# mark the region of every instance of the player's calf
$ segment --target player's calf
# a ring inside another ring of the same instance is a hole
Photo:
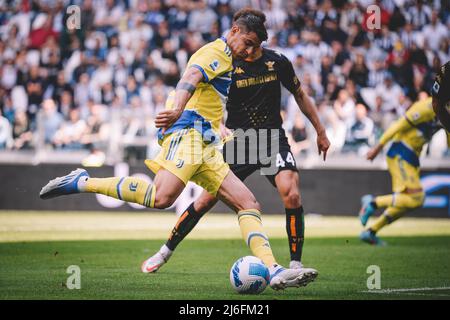
[[[282,200],[285,207],[286,208],[297,208],[301,206],[300,201],[300,195],[298,191],[296,190],[292,190],[287,194],[283,196],[282,195]]]
[[[197,198],[193,204],[196,213],[200,215],[204,215],[207,212],[213,208],[218,201],[218,199],[206,191],[204,190],[201,194],[199,198]]]

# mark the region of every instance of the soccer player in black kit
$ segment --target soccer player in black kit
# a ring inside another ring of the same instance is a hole
[[[314,280],[318,274],[317,270],[303,267],[301,261],[304,238],[304,215],[299,190],[299,176],[296,164],[282,126],[282,121],[280,113],[281,84],[293,94],[300,109],[309,118],[317,133],[317,143],[319,154],[323,153],[324,161],[330,144],[324,129],[318,117],[316,108],[303,90],[290,61],[282,54],[272,50],[260,47],[244,61],[236,61],[234,65],[235,69],[226,107],[228,112],[226,127],[222,128],[222,136],[226,136],[229,129],[234,130],[242,129],[246,134],[236,136],[224,146],[224,157],[237,177],[244,180],[255,171],[269,167],[268,159],[258,156],[256,163],[251,160],[253,155],[261,155],[259,140],[263,134],[267,134],[270,163],[276,165],[275,171],[266,176],[277,189],[284,204],[286,213],[286,227],[291,258],[290,268],[304,269],[307,275],[299,285],[305,285]],[[154,261],[152,272],[156,272],[169,259],[176,247],[195,226],[203,215],[207,212],[219,201],[204,190],[200,197],[188,207],[180,217],[168,240],[150,260]],[[246,137],[251,136],[255,131],[259,143],[242,143]],[[240,163],[236,160],[240,152],[246,152],[245,163]],[[232,156],[228,156],[228,150],[237,149]],[[278,150],[272,150],[274,145],[278,145]],[[245,150],[240,149],[244,144]]]
[[[432,97],[432,105],[435,112],[438,118],[445,129],[450,133],[450,61],[448,61],[443,65],[441,66],[437,75],[431,91]]]

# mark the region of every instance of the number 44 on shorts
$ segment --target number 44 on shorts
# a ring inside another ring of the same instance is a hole
[[[277,154],[276,159],[276,166],[279,167],[284,167],[286,166],[286,162],[290,163],[293,166],[295,166],[295,161],[293,156],[291,152],[288,152],[286,157],[287,158],[283,160],[283,158],[281,154],[279,153]]]

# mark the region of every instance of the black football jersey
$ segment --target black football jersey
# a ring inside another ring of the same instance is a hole
[[[262,55],[259,59],[253,62],[248,62],[241,60],[234,61],[234,72],[226,106],[228,114],[226,126],[231,129],[280,129],[282,126],[282,121],[280,113],[281,93],[281,84],[293,94],[300,85],[300,83],[295,73],[291,62],[282,54],[273,50],[264,48]]]

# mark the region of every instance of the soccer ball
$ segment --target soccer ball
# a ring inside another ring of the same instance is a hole
[[[230,281],[233,287],[238,293],[243,294],[258,294],[264,291],[270,281],[270,276],[268,268],[264,264],[262,260],[256,257],[252,256],[246,256],[237,260],[233,265],[230,271]]]

